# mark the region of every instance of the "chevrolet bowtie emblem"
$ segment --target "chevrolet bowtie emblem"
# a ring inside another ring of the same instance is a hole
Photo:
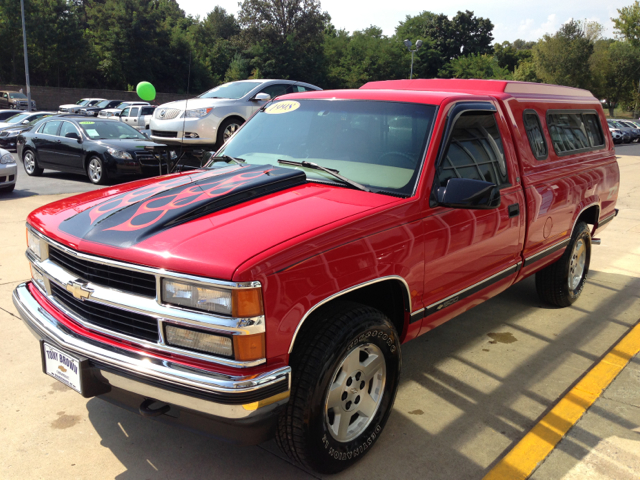
[[[70,281],[66,286],[66,290],[73,294],[73,296],[77,299],[83,300],[88,299],[91,295],[93,291],[92,289],[88,288],[86,283],[77,281]]]

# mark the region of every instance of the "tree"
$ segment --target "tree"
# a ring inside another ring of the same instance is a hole
[[[601,40],[596,43],[594,53],[590,61],[590,65],[594,78],[594,95],[605,100],[609,106],[610,116],[614,115],[614,108],[620,102],[630,101],[637,89],[640,76],[640,52],[628,42],[622,42],[610,40]]]
[[[247,54],[250,59],[252,67],[257,68],[267,77],[280,78],[288,78],[315,83],[320,83],[324,77],[323,50],[324,29],[330,18],[327,13],[322,11],[318,0],[245,0],[240,4],[239,23],[243,30],[242,35]]]
[[[474,54],[491,54],[493,50],[491,44],[493,40],[492,32],[493,26],[490,20],[480,17],[475,17],[474,12],[468,10],[464,12],[459,11],[451,21],[446,15],[424,11],[414,17],[408,16],[396,29],[396,39],[400,42],[405,39],[413,41],[420,39],[425,43],[416,55],[417,59],[415,68],[416,76],[427,78],[436,76],[442,67],[453,59],[463,56]]]
[[[594,48],[594,43],[585,34],[583,25],[579,22],[571,20],[559,29],[553,36],[546,34],[535,46],[533,50],[533,56],[536,74],[543,82],[580,88],[590,89],[592,82],[591,72],[587,67]]]
[[[516,40],[513,44],[508,41],[494,44],[494,55],[496,58],[500,67],[505,68],[510,72],[514,72],[517,66],[522,62],[528,60],[532,57],[532,48],[535,42],[525,42],[522,40]]]
[[[640,3],[636,0],[633,5],[619,9],[617,9],[619,15],[618,18],[611,18],[614,24],[614,30],[621,38],[626,40],[636,47],[640,47]]]
[[[510,77],[509,71],[505,68],[501,67],[496,57],[490,55],[473,54],[466,56],[458,57],[447,64],[440,72],[440,76],[447,78],[474,79],[505,79]]]

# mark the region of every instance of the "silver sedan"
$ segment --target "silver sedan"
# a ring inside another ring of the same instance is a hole
[[[321,88],[310,84],[288,80],[244,80],[224,84],[214,88],[193,99],[172,102],[159,106],[155,111],[150,123],[151,138],[158,143],[175,145],[220,146],[254,113],[272,99],[278,96],[291,93],[317,90]]]
[[[11,153],[4,149],[0,149],[0,194],[10,193],[14,190],[17,178],[17,165],[15,160]]]

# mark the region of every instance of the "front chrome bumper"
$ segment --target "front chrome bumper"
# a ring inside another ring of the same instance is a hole
[[[252,419],[258,420],[272,413],[288,401],[291,371],[290,367],[283,367],[259,375],[239,376],[225,375],[183,365],[144,354],[137,355],[128,350],[89,339],[70,330],[39,304],[27,287],[27,283],[22,283],[13,292],[13,302],[28,327],[37,338],[65,351],[86,358],[107,382],[110,387],[136,395],[143,399],[152,399],[194,412],[214,417],[228,423],[237,421],[246,425],[251,423]]]

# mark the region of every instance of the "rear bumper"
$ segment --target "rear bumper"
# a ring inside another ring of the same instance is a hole
[[[147,416],[141,404],[146,400],[152,399],[170,407],[167,412],[154,418],[164,422],[183,426],[208,433],[216,437],[243,444],[256,444],[271,438],[274,432],[278,414],[287,402],[290,388],[290,367],[284,367],[255,376],[228,376],[159,359],[88,339],[72,331],[39,304],[25,282],[14,289],[13,302],[24,321],[35,337],[78,358],[88,360],[91,377],[100,398]]]

